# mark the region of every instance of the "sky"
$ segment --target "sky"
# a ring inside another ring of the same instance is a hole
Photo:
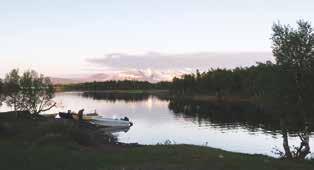
[[[184,72],[194,70],[198,68],[207,69],[213,67],[231,68],[237,66],[247,66],[259,61],[272,60],[271,51],[271,27],[274,22],[279,21],[283,24],[295,25],[296,20],[301,19],[312,21],[314,16],[314,1],[308,0],[176,0],[49,0],[0,0],[0,77],[13,68],[28,69],[34,69],[49,76],[66,77],[85,74],[104,73],[120,74],[122,72],[142,71],[149,74],[153,72],[171,75],[176,72]]]

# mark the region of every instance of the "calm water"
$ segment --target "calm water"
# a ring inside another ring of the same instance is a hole
[[[206,146],[237,152],[255,154],[262,154],[275,156],[272,152],[276,148],[282,150],[282,135],[276,130],[268,130],[262,126],[257,126],[253,127],[245,123],[241,123],[232,121],[226,121],[220,120],[209,117],[204,118],[198,114],[188,114],[180,113],[180,109],[170,109],[172,105],[169,100],[164,100],[157,97],[148,95],[140,96],[112,96],[108,95],[104,96],[92,96],[77,92],[67,92],[65,93],[57,93],[55,100],[58,106],[51,112],[56,112],[70,110],[76,111],[80,109],[84,108],[86,112],[93,112],[96,110],[98,114],[108,117],[118,118],[126,116],[135,124],[126,132],[118,132],[114,133],[120,142],[146,144],[154,144],[163,143],[167,140],[177,144],[190,144]],[[299,145],[299,141],[297,137],[290,136],[289,140],[290,144]],[[310,140],[311,148],[314,148],[314,140],[313,135]]]

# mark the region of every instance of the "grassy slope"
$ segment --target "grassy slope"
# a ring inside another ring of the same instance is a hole
[[[237,170],[275,170],[279,169],[290,170],[309,170],[314,168],[314,162],[310,161],[290,161],[276,160],[268,157],[256,155],[249,155],[227,152],[220,150],[208,148],[184,145],[168,146],[153,146],[133,147],[116,150],[98,150],[90,148],[84,148],[76,146],[47,145],[34,147],[1,142],[0,149],[2,154],[0,156],[0,169],[11,169],[40,170],[44,169],[49,170],[57,169],[80,170],[91,169],[95,170],[106,169],[188,169]]]

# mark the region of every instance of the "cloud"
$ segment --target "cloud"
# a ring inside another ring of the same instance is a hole
[[[96,66],[105,67],[109,67],[115,69],[145,69],[170,70],[177,69],[181,70],[196,69],[223,68],[231,68],[243,66],[248,66],[253,65],[257,62],[262,62],[268,60],[273,60],[271,53],[263,52],[255,53],[251,52],[241,53],[212,53],[205,52],[201,53],[174,54],[149,53],[143,54],[138,54],[114,53],[108,54],[103,57],[88,58],[86,61]]]
[[[195,72],[196,69],[203,71],[213,68],[230,68],[250,66],[256,64],[256,62],[263,62],[269,60],[273,61],[274,60],[270,52],[264,52],[224,53],[212,53],[206,52],[178,54],[166,54],[151,52],[150,53],[140,54],[114,53],[108,54],[103,57],[97,57],[87,58],[86,60],[90,65],[89,69],[99,73],[106,73],[111,75],[106,77],[106,79],[130,79],[145,80],[153,82],[164,80],[171,80],[175,76],[179,76],[186,73]]]

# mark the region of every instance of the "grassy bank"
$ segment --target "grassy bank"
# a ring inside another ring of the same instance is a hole
[[[40,170],[44,169],[51,170],[87,170],[91,169],[95,170],[108,169],[186,169],[239,170],[253,169],[258,170],[276,170],[280,169],[289,170],[308,170],[314,168],[314,161],[293,161],[281,160],[259,155],[251,155],[227,152],[222,150],[205,147],[186,145],[167,145],[145,146],[137,145],[117,144],[113,138],[102,134],[97,127],[90,126],[73,121],[61,120],[58,121],[51,118],[43,117],[34,119],[27,114],[20,114],[17,119],[15,114],[10,113],[0,114],[0,132],[1,136],[0,145],[0,169],[17,170]]]
[[[228,152],[220,150],[209,148],[194,146],[183,145],[165,146],[152,146],[130,147],[115,149],[98,149],[74,145],[70,146],[64,145],[55,145],[51,144],[32,147],[10,142],[5,142],[1,141],[0,148],[3,154],[0,155],[0,169],[8,169],[40,170],[44,169],[49,170],[61,169],[72,170],[86,170],[91,169],[95,170],[112,169],[174,169],[196,169],[219,170],[276,170],[280,169],[285,170],[308,170],[314,168],[314,161],[294,161],[280,160],[258,155],[248,155]]]

